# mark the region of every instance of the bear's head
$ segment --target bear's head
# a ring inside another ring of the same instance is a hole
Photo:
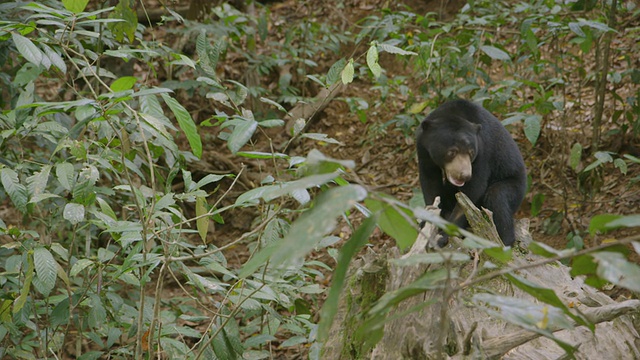
[[[461,187],[472,178],[472,165],[478,154],[479,131],[482,129],[481,125],[470,122],[463,118],[455,116],[448,116],[432,119],[428,119],[422,122],[418,139],[420,143],[428,152],[433,162],[437,164],[443,171],[443,181],[447,181],[457,187]]]

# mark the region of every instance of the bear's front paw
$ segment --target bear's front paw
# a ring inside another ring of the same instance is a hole
[[[449,242],[449,237],[447,234],[440,232],[438,234],[437,243],[440,248],[442,248],[446,246]]]

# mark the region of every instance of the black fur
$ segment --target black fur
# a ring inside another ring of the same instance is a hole
[[[510,246],[515,242],[513,216],[519,207],[524,197],[526,189],[526,170],[522,156],[515,142],[499,120],[482,107],[466,100],[455,100],[443,104],[427,116],[417,130],[417,151],[419,163],[419,176],[425,204],[433,204],[435,197],[440,196],[441,216],[463,228],[468,225],[454,195],[459,191],[465,193],[476,206],[490,209],[499,234],[505,245]],[[453,146],[467,150],[473,149],[472,170],[471,178],[461,187],[456,187],[446,180],[443,174],[444,166],[447,160],[447,151]],[[439,242],[440,247],[446,245],[448,240],[445,234]]]

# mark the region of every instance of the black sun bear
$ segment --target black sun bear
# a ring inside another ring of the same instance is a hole
[[[463,228],[467,226],[467,221],[454,195],[461,190],[477,206],[491,210],[498,233],[506,247],[515,243],[513,216],[523,200],[526,189],[526,171],[523,159],[517,145],[508,132],[496,117],[482,107],[466,100],[453,100],[442,105],[428,115],[419,126],[417,132],[417,152],[419,164],[419,176],[425,204],[433,204],[436,197],[440,196],[441,217]],[[441,247],[447,245],[448,239],[445,233],[438,243]]]

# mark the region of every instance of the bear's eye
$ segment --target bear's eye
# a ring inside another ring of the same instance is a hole
[[[458,151],[457,149],[450,149],[447,154],[448,157],[451,158],[455,157],[457,155]]]
[[[473,150],[469,150],[469,155],[472,159],[474,157],[475,153],[475,151]]]

